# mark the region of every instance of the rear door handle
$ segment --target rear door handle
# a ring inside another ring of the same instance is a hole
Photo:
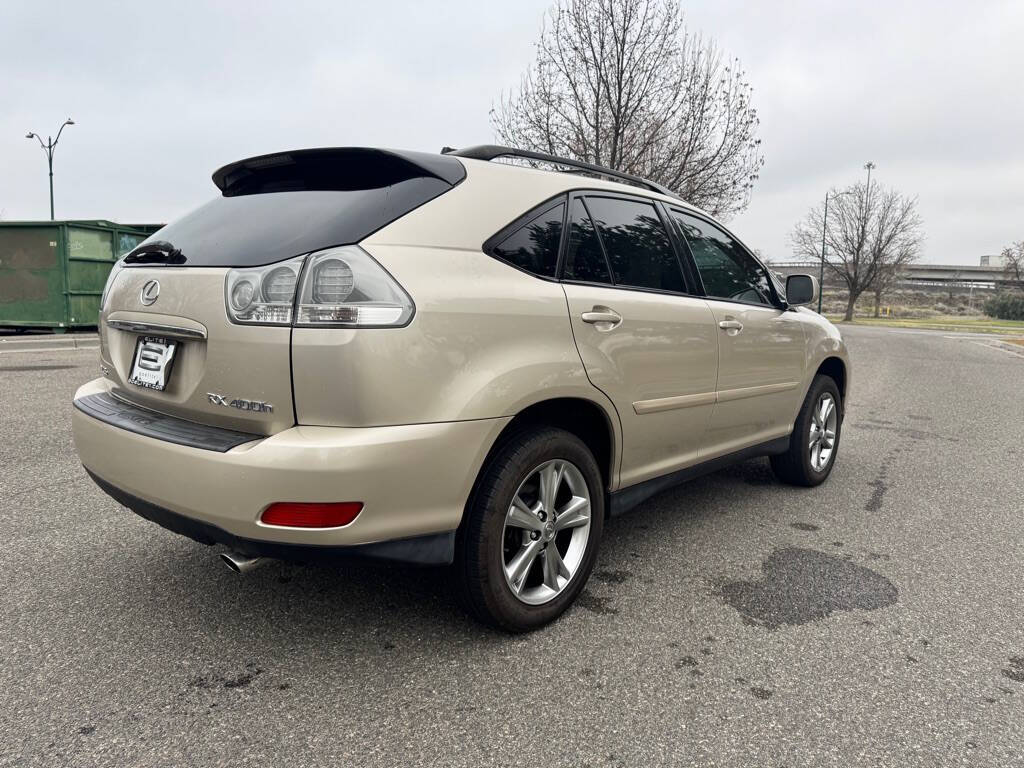
[[[582,313],[581,318],[583,322],[595,325],[598,330],[610,330],[619,325],[622,321],[622,316],[610,308],[602,306],[595,306],[592,311]]]
[[[742,331],[743,325],[740,321],[733,319],[727,319],[719,322],[718,324],[720,329],[725,330],[728,335],[733,336]]]

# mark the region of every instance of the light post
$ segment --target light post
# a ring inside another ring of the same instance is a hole
[[[824,282],[825,253],[826,245],[828,205],[830,190],[827,190],[825,195],[823,219],[823,226],[821,256],[819,276],[819,289],[818,306],[817,311],[820,316],[822,313],[822,306]]]
[[[50,213],[51,220],[54,219],[53,176],[53,155],[54,151],[64,127],[75,124],[69,117],[60,127],[55,138],[48,137],[46,144],[39,135],[33,132],[29,132],[25,137],[29,139],[36,138],[44,151],[47,155],[49,171]]]
[[[822,305],[824,282],[824,273],[826,249],[827,225],[828,206],[830,197],[843,196],[853,193],[849,190],[832,194],[830,190],[826,192],[824,206],[821,256],[819,276],[818,314],[822,314]],[[870,162],[865,166],[869,172],[869,179],[868,183],[870,184],[870,170],[876,166]]]
[[[822,314],[822,305],[824,282],[824,275],[826,248],[828,206],[830,197],[843,196],[851,193],[849,191],[845,191],[837,193],[832,193],[830,189],[826,193],[824,205],[821,256],[819,276],[818,314]]]

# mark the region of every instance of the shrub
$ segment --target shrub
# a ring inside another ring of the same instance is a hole
[[[984,304],[984,310],[985,314],[996,318],[1008,320],[1024,320],[1024,293],[1002,293],[986,300]]]

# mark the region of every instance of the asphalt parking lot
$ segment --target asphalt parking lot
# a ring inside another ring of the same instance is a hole
[[[77,349],[0,355],[0,568],[7,582],[0,594],[0,765],[275,765],[853,766],[1024,765],[1024,357],[987,339],[850,327],[845,333],[856,369],[837,467],[827,485],[810,491],[778,485],[763,460],[749,462],[661,495],[607,526],[598,568],[577,606],[551,628],[516,638],[485,630],[464,616],[447,591],[444,571],[359,564],[307,567],[276,562],[240,578],[217,561],[216,552],[142,521],[103,495],[83,473],[70,442],[70,399],[77,385],[97,375],[96,351]]]

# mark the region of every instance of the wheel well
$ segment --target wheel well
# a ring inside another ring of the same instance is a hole
[[[613,431],[607,415],[601,407],[591,401],[580,398],[557,398],[533,404],[516,415],[500,434],[491,450],[490,455],[512,434],[534,426],[549,426],[561,428],[579,437],[592,452],[601,472],[605,487],[609,487],[612,475],[613,445]]]
[[[844,363],[839,358],[831,357],[824,360],[817,369],[817,373],[831,377],[836,383],[844,403],[846,398],[846,372]]]

